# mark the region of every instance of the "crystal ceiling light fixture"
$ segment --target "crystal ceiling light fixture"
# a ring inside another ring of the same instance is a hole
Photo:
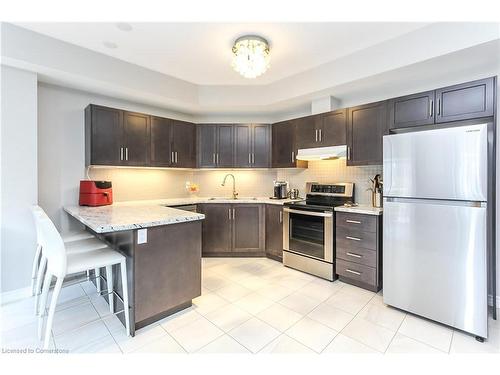
[[[269,68],[270,58],[270,53],[269,44],[266,39],[259,36],[251,35],[246,35],[236,39],[232,48],[233,55],[232,68],[246,78],[255,78],[261,75]]]

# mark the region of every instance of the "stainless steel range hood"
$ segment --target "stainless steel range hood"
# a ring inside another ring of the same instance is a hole
[[[346,157],[347,151],[346,145],[339,146],[334,146],[314,148],[303,149],[299,149],[296,158],[298,160],[308,161],[323,160],[329,160],[341,158]]]

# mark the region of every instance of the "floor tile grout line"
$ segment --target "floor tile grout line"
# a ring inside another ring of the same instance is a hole
[[[398,328],[393,336],[390,341],[384,352],[385,355],[387,352],[387,351],[394,340],[395,336],[399,333],[399,330],[404,322],[406,318],[407,314],[405,312],[405,315],[398,327]]]
[[[448,354],[450,354],[451,349],[453,342],[455,334],[455,329],[453,329],[452,334],[452,335],[449,346],[448,350]]]

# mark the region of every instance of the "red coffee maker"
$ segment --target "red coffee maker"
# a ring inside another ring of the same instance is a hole
[[[110,205],[113,203],[112,190],[112,185],[111,181],[104,181],[80,180],[79,206],[97,206]]]

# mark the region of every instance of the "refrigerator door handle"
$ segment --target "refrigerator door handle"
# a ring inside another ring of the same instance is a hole
[[[432,199],[420,198],[414,198],[392,197],[383,197],[384,202],[394,202],[422,204],[426,204],[445,205],[453,206],[476,207],[487,207],[487,202],[481,201],[475,201],[453,200]]]

